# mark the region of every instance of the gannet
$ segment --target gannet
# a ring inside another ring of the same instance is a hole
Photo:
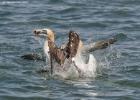
[[[83,60],[81,55],[82,51],[83,49],[84,51],[84,46],[82,41],[81,40],[79,36],[76,32],[72,31],[69,32],[69,38],[68,42],[65,46],[58,48],[55,43],[54,35],[55,35],[54,31],[53,31],[50,29],[36,29],[38,30],[34,30],[35,35],[39,36],[40,35],[46,36],[47,39],[46,40],[44,44],[44,51],[47,57],[48,58],[50,59],[51,67],[52,70],[53,66],[52,60],[54,60],[55,58],[55,60],[58,64],[62,65],[61,67],[65,69],[66,67],[67,69],[68,64],[73,64],[77,70],[82,76],[86,74],[89,76],[93,76],[94,71],[95,73],[96,67],[96,61],[93,55],[90,54],[89,56],[89,60],[88,63],[85,63]]]
[[[62,47],[57,47],[55,43],[55,32],[53,30],[46,28],[44,29],[38,29],[34,30],[34,34],[37,36],[42,36],[42,35],[46,37],[46,39],[43,47],[44,51],[45,54],[48,61],[51,65],[55,65],[54,62],[52,62],[52,57],[58,64],[55,66],[60,66],[57,68],[65,69],[70,68],[66,66],[72,65],[74,66],[78,73],[82,74],[80,75],[85,75],[91,77],[89,76],[94,76],[96,69],[96,60],[92,54],[89,54],[89,59],[87,63],[84,62],[82,58],[83,58],[82,55],[84,53],[91,52],[99,49],[103,49],[117,41],[117,39],[113,37],[113,38],[105,40],[99,41],[93,43],[87,44],[89,45],[84,45],[78,34],[76,32],[72,31],[69,32],[69,39],[67,43],[62,45],[60,46]],[[27,54],[22,56],[22,58],[26,59],[31,59],[29,60],[35,59],[39,59],[40,61],[40,57],[36,54]],[[52,67],[51,70],[53,70]]]
[[[87,44],[88,45],[84,45],[82,41],[80,39],[79,44],[78,53],[77,51],[78,54],[82,52],[89,52],[94,51],[99,49],[103,49],[107,47],[111,44],[112,44],[118,40],[115,38],[110,38],[112,39],[108,39],[95,42]],[[48,55],[49,49],[48,44],[48,40],[50,40],[54,42],[55,42],[55,32],[52,30],[48,28],[43,28],[45,29],[36,29],[34,30],[34,34],[38,36],[41,35],[45,36],[46,38],[44,45],[44,51],[48,58],[49,58],[49,53]],[[66,47],[66,44],[62,44],[60,48],[63,49]]]
[[[33,31],[36,36],[45,36],[46,38],[43,49],[44,49],[44,52],[46,54],[47,58],[50,58],[49,49],[50,49],[49,44],[55,45],[55,32],[52,30],[47,28],[46,29],[37,29]],[[79,46],[77,46],[77,49],[75,48],[74,49],[71,48],[71,52],[70,51],[67,52],[71,53],[71,56],[73,56],[76,55],[77,52],[77,55],[80,54],[81,51],[83,47],[83,44],[82,41],[80,39],[77,45],[79,45]],[[72,45],[72,43],[70,44],[70,42],[68,42],[68,45],[64,44],[60,47],[60,49],[63,49],[66,48],[67,45],[67,48]],[[69,38],[69,41],[71,41],[72,42],[73,41],[73,38]],[[69,37],[72,36],[72,34],[71,35],[69,35]],[[76,44],[73,43],[73,45],[76,45]],[[77,37],[80,37],[77,35]],[[72,32],[69,32],[72,33]],[[71,40],[70,40],[71,39]],[[54,44],[53,43],[54,43]],[[75,50],[75,51],[74,51]]]
[[[83,43],[80,39],[81,49],[79,49],[80,51],[84,53],[88,52],[92,52],[98,50],[107,48],[108,46],[112,44],[118,40],[117,35],[109,39],[97,41],[92,43],[88,43],[87,45],[84,44],[83,46]],[[49,39],[51,39],[53,42],[55,39],[55,32],[53,30],[45,28],[46,29],[38,29],[34,30],[34,33],[37,35],[42,35]],[[40,55],[33,53],[29,54],[25,54],[22,56],[21,57],[21,58],[31,60],[43,60],[43,62],[45,58],[44,59],[44,55]],[[46,57],[49,58],[48,50],[49,51],[48,45],[48,41],[47,38],[44,44],[44,48],[43,46],[44,50],[44,52],[47,56]],[[62,44],[60,48],[62,49],[66,47],[66,44]],[[49,34],[47,37],[47,33]],[[79,54],[79,51],[78,52]]]

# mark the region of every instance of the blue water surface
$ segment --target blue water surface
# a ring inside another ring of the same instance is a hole
[[[140,0],[8,0],[0,0],[0,100],[67,100],[140,100]],[[68,34],[69,30],[73,30],[79,33],[82,40],[87,44],[91,42],[108,38],[114,35],[118,35],[119,40],[114,44],[106,49],[100,50],[93,52],[94,55],[98,62],[97,75],[95,79],[86,79],[68,80],[48,78],[36,72],[39,69],[46,64],[42,61],[31,61],[25,60],[19,57],[27,53],[38,52],[42,51],[42,44],[35,40],[32,31],[37,28],[49,28],[53,29],[56,33],[56,40],[58,45],[66,41]]]

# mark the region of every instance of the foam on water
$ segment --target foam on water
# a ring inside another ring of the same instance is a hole
[[[83,59],[85,58],[81,55],[79,55],[75,57],[71,60],[73,60],[73,62],[69,62],[66,58],[65,64],[64,62],[63,69],[60,65],[56,64],[53,66],[58,68],[54,68],[54,76],[58,76],[59,78],[59,76],[65,79],[69,79],[82,78],[94,78],[96,75],[96,69],[97,65],[95,57],[91,54],[89,54],[89,58],[87,63],[84,61],[88,59]]]
[[[76,56],[74,59],[75,63],[80,70],[82,75],[82,76],[89,77],[94,77],[95,76],[96,68],[97,64],[96,66],[96,60],[92,54],[89,54],[89,58],[88,63],[85,63],[81,55]]]

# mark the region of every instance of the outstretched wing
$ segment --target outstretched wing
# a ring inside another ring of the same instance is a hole
[[[67,58],[72,57],[74,57],[77,53],[78,48],[80,39],[79,35],[75,32],[74,31],[70,31],[69,34],[69,40],[64,50],[65,50],[67,54]]]
[[[51,58],[55,59],[60,65],[64,63],[65,59],[68,58],[66,59],[74,57],[76,55],[79,44],[80,39],[78,34],[72,31],[70,31],[69,34],[69,40],[65,48],[63,49],[57,47],[54,42],[53,42],[49,40],[48,41],[49,51]]]
[[[108,47],[109,45],[113,44],[118,40],[116,38],[112,38],[110,39],[99,41],[92,43],[89,44],[84,46],[83,51],[86,52],[91,52],[99,49],[103,49]]]
[[[57,47],[54,42],[50,41],[48,41],[49,51],[49,53],[51,57],[50,58],[54,59],[58,62],[56,63],[59,63],[60,65],[63,64],[66,57],[66,54],[64,50]]]

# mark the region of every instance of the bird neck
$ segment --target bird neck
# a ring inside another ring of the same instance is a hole
[[[48,45],[48,41],[46,40],[44,44],[44,50],[45,54],[47,54],[49,49]]]
[[[48,38],[48,41],[54,42],[54,37],[50,37],[52,38]]]
[[[79,44],[77,51],[77,54],[80,55],[83,48],[83,43],[80,39]]]
[[[53,34],[49,35],[48,34],[47,39],[48,41],[55,42],[55,38]]]

